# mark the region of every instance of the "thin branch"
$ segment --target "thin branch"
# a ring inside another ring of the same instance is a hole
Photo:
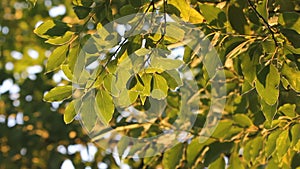
[[[271,35],[274,42],[275,42],[275,45],[277,48],[278,44],[278,43],[275,37],[275,33],[272,29],[267,20],[259,13],[254,5],[254,4],[251,3],[251,0],[247,0],[247,1],[251,8],[256,14],[263,22],[267,27]]]

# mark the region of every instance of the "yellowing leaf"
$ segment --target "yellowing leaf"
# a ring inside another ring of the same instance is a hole
[[[184,21],[196,24],[198,23],[202,23],[204,19],[204,17],[195,9],[191,7],[189,3],[185,0],[168,0],[168,4],[175,6],[180,12],[180,15]]]
[[[62,101],[71,97],[72,95],[72,89],[73,87],[69,85],[65,86],[58,86],[52,89],[44,96],[44,100],[48,102]]]

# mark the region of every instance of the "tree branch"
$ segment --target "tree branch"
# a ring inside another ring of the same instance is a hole
[[[277,48],[278,44],[278,43],[275,37],[275,33],[272,29],[267,20],[259,13],[254,5],[254,4],[251,3],[251,0],[247,0],[247,1],[251,8],[256,14],[263,22],[267,27],[269,32],[270,32],[271,35],[274,42],[275,42],[275,45]]]

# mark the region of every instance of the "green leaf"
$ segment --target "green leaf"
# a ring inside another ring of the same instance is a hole
[[[253,125],[252,121],[251,120],[247,115],[243,114],[235,114],[233,117],[234,122],[238,125],[245,128],[245,127],[249,127]]]
[[[151,94],[152,97],[159,100],[166,98],[168,91],[168,86],[167,82],[164,77],[160,76],[162,75],[154,74],[152,80],[153,82]]]
[[[267,158],[271,156],[274,151],[276,147],[276,141],[279,135],[281,134],[281,130],[275,130],[274,132],[273,130],[267,138],[267,140],[265,144],[265,150],[266,156]]]
[[[183,153],[184,146],[183,143],[178,143],[177,145],[170,149],[165,152],[163,158],[162,162],[164,169],[175,169],[180,163]]]
[[[185,0],[168,0],[168,8],[166,9],[171,9],[171,7],[169,8],[170,4],[171,5],[179,10],[179,13],[178,13],[183,21],[189,22],[194,24],[201,23],[203,22],[204,18],[197,10],[191,7],[189,3]]]
[[[291,139],[291,146],[295,146],[300,140],[300,124],[295,124],[295,126],[294,124],[290,130],[291,134],[292,141]]]
[[[202,150],[205,146],[210,144],[211,143],[215,141],[213,139],[209,139],[202,143],[200,143],[199,137],[196,137],[188,144],[186,154],[187,152],[187,161],[189,166],[193,166],[195,163],[197,159],[197,157]]]
[[[257,10],[263,18],[267,21],[268,21],[269,14],[268,11],[268,7],[267,9],[268,5],[268,0],[264,0],[260,3],[258,3],[257,8]]]
[[[274,117],[277,112],[277,109],[278,103],[273,104],[275,105],[271,105],[267,104],[264,100],[261,100],[261,109],[266,119],[269,124],[271,123]]]
[[[245,168],[242,163],[238,154],[237,153],[233,153],[230,155],[229,164],[229,165],[227,169],[245,169]]]
[[[300,14],[296,12],[282,12],[284,13],[280,13],[278,19],[278,23],[280,24],[285,28],[292,29],[296,31],[300,34]]]
[[[39,36],[43,38],[47,38],[48,39],[52,37],[58,36],[62,36],[71,28],[65,23],[60,21],[54,20],[49,20],[43,23],[34,30],[34,33]]]
[[[253,139],[248,141],[245,146],[244,149],[243,154],[245,159],[249,164],[251,160],[253,163],[258,157],[261,150],[262,150],[263,146],[263,138],[259,136],[258,136]]]
[[[228,8],[228,19],[231,25],[234,30],[241,34],[245,34],[246,32],[245,28],[248,24],[242,8],[240,7],[238,7],[234,4],[230,4]]]
[[[247,53],[245,53],[240,56],[242,72],[246,80],[251,84],[252,84],[256,77],[256,66],[257,64],[255,59],[253,58],[251,59],[250,55]]]
[[[64,122],[67,124],[71,123],[74,119],[78,112],[77,113],[75,107],[77,103],[77,100],[71,100],[73,101],[69,103],[66,108],[64,114]]]
[[[106,90],[102,89],[101,89],[97,92],[96,99],[98,111],[97,116],[98,114],[99,119],[106,125],[109,123],[113,116],[114,110],[115,109],[112,97]]]
[[[271,64],[263,68],[263,69],[257,76],[256,83],[256,89],[259,95],[266,103],[270,105],[274,105],[277,101],[279,96],[279,89],[278,89],[280,81],[280,76],[276,68],[276,67]]]
[[[217,138],[224,138],[226,135],[223,133],[227,133],[231,128],[233,124],[233,122],[229,120],[222,120],[222,122],[221,120],[212,134],[212,137]]]
[[[223,156],[221,155],[220,157],[208,166],[208,169],[225,169],[225,161]]]
[[[279,107],[278,111],[281,112],[287,116],[291,117],[295,117],[296,115],[296,105],[294,104],[286,104],[282,105],[281,107]]]
[[[295,67],[290,66],[287,64],[283,64],[281,71],[281,75],[286,79],[287,79],[288,83],[292,86],[290,87],[297,92],[300,92],[300,71]]]
[[[46,72],[50,72],[55,70],[55,69],[59,68],[59,66],[63,64],[66,59],[67,54],[68,52],[69,46],[67,43],[66,45],[60,46],[55,49],[49,57],[46,65]]]
[[[213,5],[203,4],[205,3],[199,3],[199,6],[201,13],[204,17],[207,22],[213,25],[220,26],[218,27],[223,27],[227,19],[226,16],[225,12],[224,12],[219,8]]]
[[[45,94],[44,99],[44,101],[51,102],[62,101],[66,99],[71,98],[72,94],[72,91],[73,87],[69,85],[65,86],[59,86],[55,87],[49,91],[49,92]]]
[[[134,6],[127,4],[129,5],[125,5],[120,8],[120,12],[121,16],[125,16],[133,14],[139,11],[133,7]]]
[[[72,8],[74,9],[74,11],[79,19],[83,19],[87,17],[89,14],[91,10],[91,8],[89,7],[80,6],[76,6]]]
[[[300,42],[299,44],[300,34],[298,32],[293,29],[281,29],[281,32],[295,48],[300,48]]]
[[[210,143],[209,148],[205,155],[204,161],[204,165],[206,166],[210,164],[214,161],[216,160],[222,155],[226,153],[226,154],[230,152],[231,152],[233,145],[234,145],[233,142],[225,142],[223,143],[219,142],[215,142],[211,144]]]
[[[284,130],[278,137],[276,141],[276,154],[279,160],[286,154],[290,146],[291,146],[289,136],[289,132],[288,130]]]

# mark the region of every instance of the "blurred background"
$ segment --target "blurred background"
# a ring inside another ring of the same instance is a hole
[[[65,79],[62,72],[44,74],[44,63],[46,59],[51,53],[52,46],[45,44],[43,40],[37,37],[33,32],[34,28],[47,19],[70,20],[76,22],[76,17],[73,11],[71,0],[59,1],[61,0],[38,0],[34,7],[34,1],[30,2],[23,0],[1,0],[0,3],[0,169],[28,169],[47,168],[51,169],[64,168],[109,168],[114,168],[115,164],[112,158],[92,144],[79,123],[75,121],[69,125],[64,124],[63,117],[64,105],[60,103],[47,103],[42,101],[44,92],[61,83],[64,83]]]

